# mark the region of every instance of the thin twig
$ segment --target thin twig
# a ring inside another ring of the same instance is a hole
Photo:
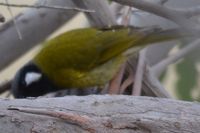
[[[117,24],[116,20],[114,16],[114,14],[111,10],[109,6],[109,2],[106,0],[73,0],[73,2],[76,6],[86,9],[95,9],[95,13],[87,13],[85,14],[91,25],[92,26],[102,26],[115,25]]]
[[[166,3],[167,2],[169,1],[167,0],[161,0],[158,2],[162,5]]]
[[[125,7],[124,10],[125,10],[122,17],[122,23],[121,21],[122,25],[128,26],[126,25],[129,25],[130,20],[131,16],[131,7]]]
[[[7,6],[7,8],[12,18],[13,22],[15,26],[15,28],[17,32],[19,39],[22,40],[22,36],[20,31],[17,25],[16,19],[15,18],[10,7],[11,6]],[[9,5],[9,1],[7,0],[5,0],[6,4]]]
[[[151,69],[147,64],[146,66],[146,70],[145,68],[146,72],[145,70],[145,77],[144,75],[145,80],[144,80],[146,85],[151,88],[151,90],[157,97],[166,98],[172,98],[166,90],[159,81],[156,77]]]
[[[171,98],[171,96],[169,94],[158,80],[152,72],[149,66],[147,65],[146,64],[144,71],[145,69],[143,80],[142,88],[145,93],[149,95],[147,96],[154,96],[162,98]],[[128,67],[129,65],[129,68],[133,68],[129,70],[133,70],[132,73],[136,73],[133,71],[135,71],[137,62],[135,58],[131,58],[131,62],[130,59],[127,64]]]
[[[119,71],[118,72],[110,82],[108,91],[110,91],[107,93],[112,94],[119,94],[120,90],[120,87],[124,73],[126,65],[125,62],[121,67]]]
[[[192,17],[193,16],[200,15],[200,6],[196,6],[198,7],[186,8],[179,8],[173,9],[171,10],[176,10],[176,11],[181,13],[187,17],[188,18]]]
[[[194,41],[190,44],[186,44],[188,45],[186,46],[176,53],[174,55],[170,56],[167,58],[161,61],[157,64],[152,67],[152,70],[157,77],[165,70],[166,70],[166,69],[170,64],[174,63],[180,59],[181,59],[189,54],[195,50],[198,50],[200,47],[199,48],[200,44],[200,39],[198,39]]]
[[[135,76],[135,79],[132,91],[132,95],[139,96],[141,95],[142,82],[143,80],[144,71],[146,63],[145,64],[146,60],[146,51],[147,49],[146,48],[142,50],[139,52],[138,62]]]
[[[154,2],[149,2],[145,0],[112,0],[114,1],[125,5],[132,6],[139,9],[152,13],[165,18],[170,20],[174,22],[183,27],[183,28],[189,32],[193,33],[193,29],[199,28],[199,25],[193,21],[186,18],[183,14],[179,12],[168,8],[159,4],[153,3]]]
[[[129,85],[131,85],[134,81],[134,76],[131,72],[128,77],[122,84],[120,88],[120,90],[119,94],[123,94]]]
[[[57,6],[43,5],[34,5],[20,4],[21,5],[17,4],[13,4],[5,3],[0,2],[0,6],[14,7],[19,8],[25,7],[28,8],[34,8],[38,9],[43,8],[51,9],[62,10],[71,10],[83,12],[87,12],[92,13],[96,11],[93,10],[85,9],[74,7],[65,7]]]
[[[126,65],[127,67],[126,63],[125,63],[122,68],[122,69],[119,74],[118,83],[119,87],[118,85],[119,92],[117,93],[122,94],[123,94],[125,90],[129,85],[130,84],[133,82],[133,78],[134,78],[131,72],[130,76],[122,83],[124,72],[125,74],[125,69],[127,68]],[[130,21],[131,13],[131,7],[125,7],[124,10],[124,14],[123,12],[121,24],[126,26],[129,25]]]
[[[87,130],[93,131],[96,130],[92,128],[91,124],[92,119],[87,116],[83,115],[80,115],[68,112],[61,111],[55,110],[51,110],[36,108],[20,107],[11,107],[13,106],[6,108],[9,110],[15,110],[20,112],[32,114],[43,115],[57,118],[70,122],[74,124],[76,124],[81,127]]]

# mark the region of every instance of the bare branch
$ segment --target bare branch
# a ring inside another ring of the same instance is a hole
[[[155,76],[151,71],[150,67],[147,65],[146,64],[145,69],[143,80],[142,89],[147,96],[159,97],[164,98],[171,98],[167,91],[165,89],[158,80]],[[136,71],[137,62],[135,58],[131,58],[128,62],[128,63],[127,67],[128,66],[133,69],[133,72]],[[128,83],[130,83],[129,81]]]
[[[16,22],[22,34],[24,40],[20,40],[17,35],[15,28],[15,26],[13,26],[12,21],[10,21],[1,26],[0,31],[0,54],[1,60],[0,65],[0,69],[4,68],[8,65],[14,60],[30,49],[38,43],[44,40],[48,35],[54,31],[63,24],[65,23],[73,17],[77,12],[75,12],[71,10],[66,11],[46,9],[37,9],[39,10],[31,9],[27,9],[22,13],[15,17],[16,21]],[[48,5],[54,5],[54,4],[62,6],[70,6],[74,7],[75,6],[72,1],[68,0],[49,0],[47,1]],[[38,3],[40,3],[40,0],[38,0]],[[42,24],[41,22],[42,19]]]
[[[180,133],[187,133],[189,132],[198,133],[200,129],[199,123],[200,121],[200,105],[197,103],[178,101],[179,100],[152,98],[148,97],[126,96],[92,95],[94,96],[71,96],[59,98],[45,98],[31,99],[9,100],[0,99],[0,110],[1,108],[0,117],[0,128],[2,133],[13,133],[13,131],[22,133],[33,132],[66,132],[75,133],[79,132],[100,133],[120,133],[124,132],[153,133],[169,133],[173,132]]]
[[[172,10],[166,7],[159,4],[153,3],[154,2],[149,2],[145,0],[112,0],[114,1],[125,5],[132,6],[139,9],[149,12],[150,12],[157,15],[168,19],[174,22],[183,27],[187,31],[192,33],[194,28],[199,28],[199,25],[194,22],[193,21],[188,19],[181,13],[177,11]]]
[[[119,94],[123,94],[124,92],[127,88],[129,86],[133,83],[135,78],[134,79],[134,74],[132,73],[131,72],[126,80],[125,78],[125,80],[122,84],[120,88],[120,90]]]
[[[109,87],[108,93],[111,94],[119,94],[120,92],[120,87],[123,77],[126,65],[127,64],[123,64],[118,72],[117,74],[116,72],[116,74],[110,82]]]
[[[15,26],[15,28],[17,32],[19,39],[22,40],[22,35],[20,31],[15,18],[10,7],[8,5],[7,7],[9,12],[12,18],[13,22]],[[5,0],[6,3],[9,4],[8,0]]]
[[[4,93],[5,91],[10,90],[11,86],[11,82],[13,81],[6,81],[0,84],[0,94]]]
[[[32,108],[28,107],[30,108],[24,107],[8,107],[8,110],[14,110],[20,112],[31,114],[34,114],[43,116],[43,115],[57,118],[67,121],[82,127],[83,129],[88,130],[94,130],[96,129],[92,129],[91,124],[92,126],[91,122],[92,124],[92,119],[86,116],[87,115],[82,115],[74,114],[69,112],[65,112],[60,110],[56,110],[40,108]]]
[[[200,39],[198,39],[194,41],[190,44],[186,44],[188,45],[186,46],[173,55],[172,55],[165,59],[161,61],[157,64],[152,67],[152,70],[154,74],[158,77],[170,64],[174,63],[180,59],[184,58],[186,56],[195,50],[198,50],[200,47]]]
[[[152,71],[150,67],[146,66],[146,70],[144,78],[145,85],[149,87],[147,88],[148,90],[150,87],[150,91],[154,92],[152,93],[154,94],[158,97],[167,98],[171,98],[171,96],[169,94],[159,81],[156,77]]]
[[[141,92],[143,77],[146,64],[145,61],[146,63],[146,50],[148,49],[144,48],[146,49],[141,50],[139,54],[137,67],[136,71],[134,84],[133,86],[132,95],[139,96],[141,95]]]
[[[196,6],[198,7],[186,8],[183,9],[179,8],[173,9],[171,10],[176,10],[176,11],[181,13],[187,17],[188,17],[188,18],[193,16],[200,15],[200,6]]]
[[[40,4],[34,5],[20,4],[14,4],[4,3],[0,2],[0,6],[15,7],[20,8],[24,7],[29,8],[34,8],[38,9],[43,8],[51,9],[62,10],[72,10],[82,12],[91,12],[89,13],[95,12],[94,10],[84,9],[83,9],[76,7],[68,7],[64,6],[66,7],[51,5],[38,5]]]
[[[112,11],[110,10],[108,1],[102,0],[74,0],[73,2],[79,7],[86,9],[91,9],[95,10],[95,13],[86,13],[86,17],[88,18],[91,25],[96,26],[105,26],[118,24],[116,22],[116,20]]]
[[[131,7],[125,7],[124,9],[124,13],[122,15],[122,19],[121,24],[126,26],[130,24],[131,12],[132,14],[131,9]]]
[[[170,0],[160,0],[160,4],[162,4],[162,5],[169,1]]]

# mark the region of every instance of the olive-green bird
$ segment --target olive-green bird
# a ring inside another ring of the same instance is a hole
[[[126,51],[131,48],[136,52],[131,53],[134,54],[140,49],[147,45],[152,43],[176,39],[180,37],[180,36],[176,30],[163,30],[156,28],[140,28],[116,26],[99,29],[97,28],[85,28],[73,30],[62,34],[55,38],[46,42],[45,42],[44,46],[35,57],[32,62],[20,69],[16,75],[12,84],[13,93],[15,97],[20,98],[30,96],[39,96],[51,91],[55,91],[59,88],[85,88],[95,86],[101,86],[105,84],[112,79],[114,75],[118,72],[121,65],[125,62],[127,58]]]

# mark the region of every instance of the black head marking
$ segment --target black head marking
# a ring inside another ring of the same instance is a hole
[[[31,97],[35,97],[43,95],[49,92],[57,91],[59,88],[54,85],[41,71],[34,63],[28,63],[28,64],[21,68],[16,74],[13,80],[11,88],[13,93],[14,97],[19,98]]]

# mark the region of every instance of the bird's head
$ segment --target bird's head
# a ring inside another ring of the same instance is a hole
[[[57,90],[55,86],[53,84],[41,71],[34,63],[28,63],[17,72],[12,82],[12,84],[11,89],[13,94],[15,98],[19,98],[34,97],[40,96],[45,94],[49,92],[52,92]]]

